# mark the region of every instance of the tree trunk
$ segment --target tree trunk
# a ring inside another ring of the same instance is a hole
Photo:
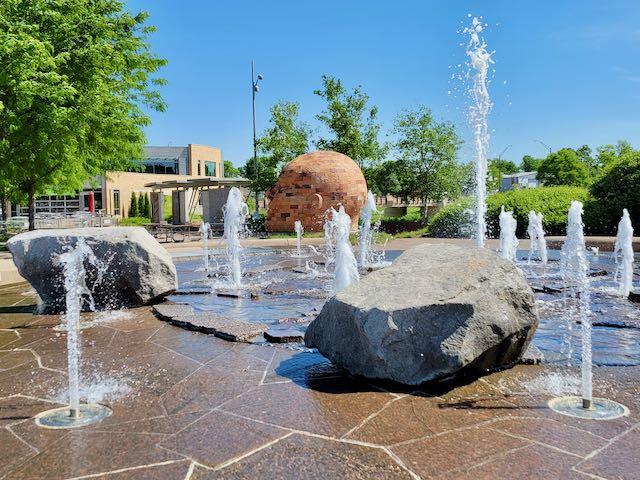
[[[423,220],[426,224],[428,217],[428,200],[425,198],[422,199],[423,207]]]
[[[28,226],[29,231],[35,230],[35,184],[31,183],[28,187],[28,202],[29,212],[28,211],[29,228]]]
[[[0,208],[2,208],[2,221],[5,222],[8,220],[9,216],[9,212],[10,206],[8,198],[9,197],[5,194],[1,194],[0,197]]]

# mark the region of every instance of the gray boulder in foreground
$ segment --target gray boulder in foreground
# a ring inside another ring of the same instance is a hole
[[[406,251],[390,267],[371,273],[342,291],[326,303],[319,315],[306,330],[305,345],[316,348],[335,364],[355,374],[374,379],[386,379],[413,385],[463,374],[508,366],[516,362],[529,343],[538,324],[537,313],[533,293],[526,280],[513,264],[488,249],[439,244],[435,245],[423,244]]]
[[[168,252],[142,227],[89,228],[38,230],[22,233],[11,238],[7,244],[19,273],[34,287],[44,303],[45,309],[49,313],[65,311],[65,296],[63,270],[57,258],[71,246],[75,246],[79,238],[83,238],[98,259],[106,265],[100,282],[96,282],[98,269],[85,260],[84,264],[87,272],[86,283],[92,294],[97,310],[139,306],[155,302],[177,288],[177,276],[175,267]]]

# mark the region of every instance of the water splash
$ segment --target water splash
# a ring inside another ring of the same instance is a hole
[[[633,285],[633,264],[634,260],[633,241],[633,234],[634,230],[630,218],[629,213],[627,209],[623,209],[623,215],[618,225],[617,235],[615,244],[614,253],[616,260],[616,266],[615,279],[619,282],[618,293],[624,297],[628,297]]]
[[[296,254],[299,258],[300,257],[302,256],[301,245],[301,240],[304,229],[302,224],[301,221],[297,220],[294,223],[294,230],[296,234]]]
[[[490,138],[487,119],[492,107],[488,89],[488,78],[489,65],[494,62],[491,57],[493,53],[487,50],[487,44],[481,36],[483,29],[480,19],[473,17],[471,26],[464,29],[464,33],[470,37],[466,47],[466,53],[469,58],[469,67],[474,71],[472,85],[468,91],[473,102],[469,109],[468,119],[473,131],[474,141],[473,140],[475,168],[476,200],[476,228],[475,237],[477,246],[482,248],[485,244],[486,232],[486,218],[487,176],[488,172],[487,157],[488,142]]]
[[[210,262],[209,264],[210,257],[210,253],[208,244],[208,240],[211,230],[209,223],[203,222],[200,227],[199,232],[200,232],[203,245],[203,267],[205,272],[210,272]]]
[[[504,206],[501,206],[501,210],[499,218],[500,230],[500,234],[499,255],[506,259],[515,262],[516,260],[517,249],[519,242],[516,235],[517,221],[513,216],[513,211],[505,211]]]
[[[224,233],[223,237],[226,241],[226,246],[227,266],[229,273],[229,283],[236,287],[242,287],[241,250],[240,237],[244,234],[246,218],[248,214],[248,208],[239,189],[233,186],[230,190],[225,206],[223,207],[224,219]]]
[[[90,309],[94,310],[94,302],[86,282],[86,271],[84,267],[85,259],[98,269],[98,275],[97,284],[101,279],[101,273],[104,269],[102,264],[94,254],[83,238],[78,238],[75,246],[59,256],[58,261],[63,268],[64,282],[66,294],[66,312],[64,316],[67,328],[67,343],[70,416],[74,418],[79,417],[80,407],[80,397],[79,366],[81,353],[79,340],[80,314],[85,302],[88,303]]]
[[[375,197],[371,191],[368,191],[367,198],[364,206],[360,213],[359,250],[359,263],[360,267],[383,266],[388,265],[385,261],[385,252],[384,247],[380,250],[374,250],[374,243],[375,237],[380,227],[381,218],[375,202]],[[375,222],[373,222],[373,218],[374,214],[378,214]]]
[[[548,253],[544,230],[543,227],[543,217],[542,213],[537,213],[531,209],[528,216],[528,224],[527,233],[530,239],[530,247],[528,259],[529,264],[533,258],[537,253],[543,265],[548,264]]]
[[[567,232],[566,239],[562,247],[561,258],[561,270],[563,279],[576,309],[578,317],[582,326],[582,363],[581,367],[582,377],[582,399],[591,403],[592,397],[592,353],[591,336],[590,287],[588,275],[589,264],[585,245],[582,218],[583,204],[578,201],[572,201],[568,215]],[[573,322],[573,317],[568,320]]]
[[[359,275],[357,262],[349,241],[349,236],[351,228],[351,219],[345,211],[344,206],[341,205],[338,211],[333,210],[332,223],[333,221],[333,230],[335,237],[335,259],[334,280],[333,285],[334,289],[334,293],[338,293],[355,281],[359,281]]]
[[[335,224],[333,220],[337,214],[336,210],[332,207],[325,212],[325,221],[323,225],[324,237],[324,245],[323,254],[325,261],[325,271],[328,272],[329,268],[335,261],[335,247],[334,243],[335,231]]]

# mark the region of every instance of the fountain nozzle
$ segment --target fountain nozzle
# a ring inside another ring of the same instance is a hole
[[[594,410],[593,404],[591,399],[583,398],[582,401],[582,408],[586,410]]]

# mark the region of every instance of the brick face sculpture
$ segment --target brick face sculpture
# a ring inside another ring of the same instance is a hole
[[[348,156],[332,151],[317,151],[299,156],[285,166],[276,184],[266,193],[270,201],[266,223],[267,230],[273,232],[290,232],[294,230],[294,221],[300,220],[306,232],[323,231],[324,215],[327,209],[342,204],[352,219],[352,225],[356,227],[359,213],[365,202],[367,193],[366,181],[358,165]]]

